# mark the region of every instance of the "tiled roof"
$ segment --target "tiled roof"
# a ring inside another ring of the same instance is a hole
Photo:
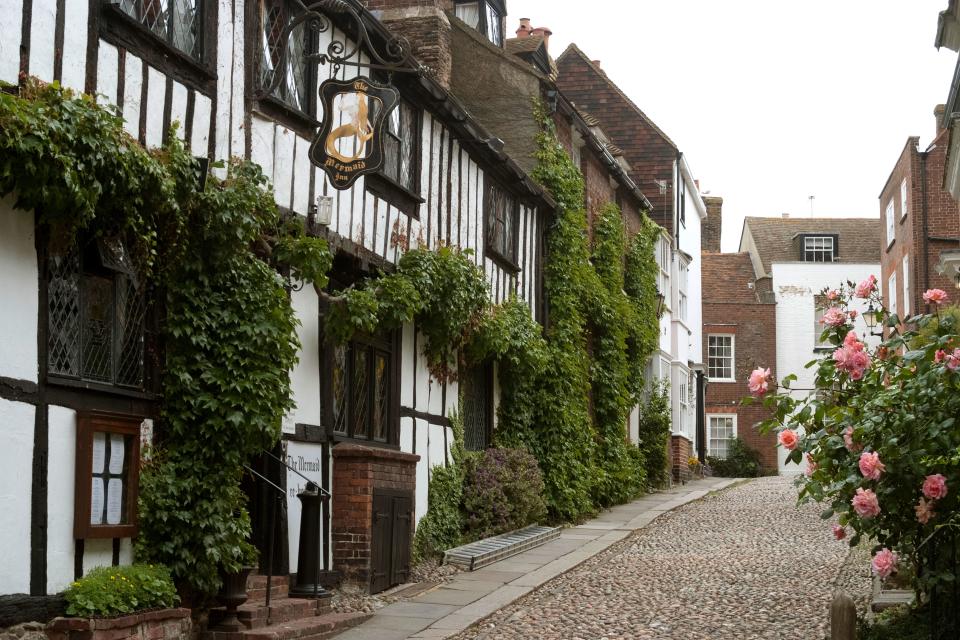
[[[614,156],[621,156],[625,154],[622,149],[616,145],[609,142],[605,144],[606,149]]]
[[[748,253],[706,253],[702,254],[701,270],[703,287],[703,303],[730,303],[755,304],[760,302],[754,284],[754,271],[751,259]]]
[[[513,55],[526,52],[534,52],[540,47],[543,42],[543,36],[539,35],[531,35],[524,38],[513,38],[507,39],[504,43],[504,49],[507,54]]]
[[[800,262],[799,234],[834,234],[838,235],[837,263],[879,264],[881,247],[879,219],[865,218],[797,218],[747,217],[744,221],[743,235],[749,230],[766,274],[770,274],[772,262]]]

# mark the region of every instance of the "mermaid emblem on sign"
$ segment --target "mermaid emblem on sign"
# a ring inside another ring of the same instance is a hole
[[[399,94],[394,87],[376,84],[363,76],[348,81],[328,80],[319,89],[323,113],[323,119],[320,130],[309,150],[310,160],[326,172],[333,186],[338,189],[348,189],[359,176],[379,170],[383,162],[383,147],[381,133],[387,117],[399,102]]]

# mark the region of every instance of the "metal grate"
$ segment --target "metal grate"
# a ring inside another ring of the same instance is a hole
[[[560,527],[550,527],[532,525],[515,531],[485,539],[446,551],[444,557],[444,564],[453,564],[472,571],[523,552],[541,545],[560,536],[561,531]]]
[[[118,7],[163,40],[192,57],[200,59],[201,55],[200,38],[199,39],[200,15],[198,0],[119,0]]]

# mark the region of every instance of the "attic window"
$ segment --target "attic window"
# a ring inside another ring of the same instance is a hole
[[[835,262],[838,256],[836,236],[832,235],[801,235],[801,260],[805,262]]]
[[[498,46],[503,46],[504,38],[504,19],[505,11],[502,3],[495,0],[483,0],[465,1],[457,0],[455,8],[456,17],[483,34],[494,44]]]

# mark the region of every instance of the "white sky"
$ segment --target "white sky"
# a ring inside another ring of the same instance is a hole
[[[507,35],[511,38],[522,16],[551,29],[550,55],[558,57],[570,42],[575,42],[671,137],[685,155],[703,191],[724,197],[723,251],[736,251],[744,216],[810,216],[810,194],[816,216],[879,217],[878,196],[909,135],[918,135],[923,149],[934,136],[934,106],[945,101],[958,54],[933,47],[938,13],[948,6],[944,0],[507,0]]]

